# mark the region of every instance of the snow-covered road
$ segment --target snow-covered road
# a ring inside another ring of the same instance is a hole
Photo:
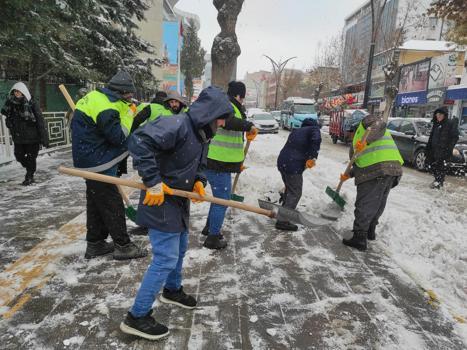
[[[125,347],[152,349],[237,349],[244,348],[389,349],[465,349],[467,342],[467,330],[459,321],[467,317],[467,247],[465,241],[467,187],[464,179],[449,179],[445,190],[438,192],[428,189],[431,177],[406,168],[401,184],[391,192],[386,211],[378,228],[377,239],[366,253],[355,252],[341,244],[341,236],[348,234],[351,227],[355,188],[350,181],[345,184],[343,192],[349,201],[346,210],[339,221],[326,228],[286,233],[277,231],[269,219],[235,211],[230,212],[224,232],[229,243],[227,250],[216,253],[203,248],[200,234],[208,208],[207,204],[193,206],[192,233],[187,257],[184,283],[186,290],[199,296],[200,308],[191,313],[156,304],[156,318],[170,327],[173,333],[167,341],[153,344],[122,335],[117,326],[132,301],[149,259],[129,262],[116,262],[108,258],[84,261],[84,214],[77,217],[70,225],[82,234],[77,239],[64,241],[62,231],[51,225],[41,226],[45,214],[36,215],[39,242],[55,242],[44,269],[45,281],[28,287],[0,312],[10,312],[11,318],[0,322],[0,342],[8,349],[120,349]],[[260,135],[252,145],[246,164],[249,168],[240,176],[239,193],[246,197],[246,202],[257,205],[256,200],[281,188],[282,183],[275,167],[276,158],[289,133],[283,131],[278,135]],[[324,192],[326,185],[334,186],[347,158],[347,147],[341,144],[333,145],[325,134],[317,166],[305,173],[304,193],[299,210],[319,212],[331,203]],[[20,225],[23,220],[30,220],[29,226],[34,225],[34,210],[42,214],[47,204],[53,212],[54,201],[39,201],[29,209],[21,187],[7,188],[21,172],[16,164],[0,170],[2,194],[9,193],[4,205],[2,227],[7,223]],[[83,191],[83,185],[79,180],[57,175],[50,170],[42,176],[43,184],[35,185],[50,193],[51,183],[68,184],[68,191],[60,192],[64,198],[74,194],[69,190]],[[27,250],[12,246],[9,257],[20,257],[30,270],[34,260]],[[440,302],[430,306],[420,288],[432,289]],[[74,199],[70,212],[83,209],[83,196]],[[3,271],[12,267],[3,265],[0,278],[16,278]],[[136,237],[138,243],[147,245],[146,237]],[[57,156],[50,168],[65,160]],[[25,210],[15,212],[14,200]],[[34,246],[34,256],[45,248]],[[4,252],[8,249],[7,241],[2,238]],[[10,308],[23,302],[16,311]]]

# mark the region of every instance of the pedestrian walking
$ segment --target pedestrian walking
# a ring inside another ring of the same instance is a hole
[[[384,211],[390,190],[398,184],[402,175],[402,168],[403,160],[395,143],[386,127],[386,123],[381,119],[372,115],[367,115],[359,125],[353,139],[353,145],[350,149],[350,159],[355,151],[361,152],[358,156],[348,176],[342,174],[341,179],[345,181],[351,177],[355,177],[355,184],[357,188],[357,195],[355,205],[353,229],[353,236],[349,239],[343,239],[344,244],[362,251],[367,250],[367,240],[375,240],[378,221]],[[367,137],[366,142],[362,142],[363,135],[369,126],[371,130]]]
[[[251,141],[255,138],[258,132],[252,123],[246,120],[246,116],[244,112],[243,103],[246,93],[246,86],[241,82],[233,81],[229,83],[227,92],[234,112],[234,116],[226,120],[225,126],[219,129],[216,135],[210,143],[207,159],[207,169],[205,173],[208,181],[211,187],[213,196],[216,197],[229,200],[231,197],[231,174],[241,172],[245,156],[244,153],[244,132],[246,132],[247,139]],[[211,204],[206,224],[202,232],[207,238],[203,244],[205,248],[214,249],[223,249],[228,245],[221,232],[227,207],[216,204]]]
[[[456,121],[448,119],[448,110],[444,107],[438,108],[440,109],[435,110],[432,122],[433,123],[426,149],[427,159],[426,157],[427,167],[434,176],[434,180],[431,185],[431,188],[436,189],[443,187],[447,169],[447,163],[452,155],[453,149],[459,138],[459,133]]]
[[[17,82],[11,88],[1,112],[6,118],[6,125],[9,130],[13,140],[14,146],[14,154],[16,159],[26,170],[25,180],[21,184],[25,186],[31,185],[34,181],[34,174],[37,168],[37,158],[40,146],[48,147],[49,144],[47,132],[45,128],[43,116],[37,104],[26,86],[23,82]]]
[[[321,142],[320,126],[316,120],[308,118],[303,121],[301,128],[293,129],[279,155],[277,162],[277,167],[280,173],[285,186],[285,190],[281,197],[282,205],[287,208],[291,209],[295,209],[302,195],[303,181],[303,173],[305,169],[309,169],[315,166]],[[289,231],[296,231],[298,226],[287,221],[282,220],[279,217],[275,225],[277,229]]]
[[[168,335],[168,328],[160,324],[151,316],[152,306],[159,291],[164,286],[160,302],[176,305],[187,309],[194,309],[198,303],[194,297],[186,294],[182,285],[182,272],[184,255],[188,248],[188,238],[190,207],[190,200],[172,195],[172,188],[196,192],[204,197],[206,180],[202,172],[209,140],[216,134],[217,127],[225,124],[225,119],[232,114],[233,110],[226,95],[220,88],[210,87],[203,90],[188,112],[168,118],[160,118],[139,128],[130,138],[129,149],[136,168],[148,190],[141,192],[137,220],[138,224],[149,228],[149,238],[152,246],[153,258],[144,276],[132,307],[120,327],[123,332],[152,340],[158,339]]]
[[[90,92],[77,102],[71,125],[73,163],[76,168],[112,176],[117,176],[118,164],[128,155],[127,146],[127,138],[130,132],[133,120],[130,107],[135,88],[129,74],[123,70],[112,77],[107,86]],[[91,180],[86,180],[87,247],[84,257],[88,259],[107,254],[113,253],[114,259],[120,260],[138,258],[146,256],[147,252],[134,244],[130,239],[127,231],[124,206],[121,195],[115,185]],[[105,241],[109,234],[114,243]]]

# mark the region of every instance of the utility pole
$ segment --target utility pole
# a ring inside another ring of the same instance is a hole
[[[275,100],[274,107],[276,111],[277,109],[277,105],[278,93],[281,80],[282,73],[285,68],[286,64],[291,60],[297,58],[296,56],[288,58],[283,62],[279,61],[278,63],[275,61],[270,57],[266,55],[262,55],[264,56],[270,60],[273,67],[273,71],[275,79],[276,86],[275,91]]]

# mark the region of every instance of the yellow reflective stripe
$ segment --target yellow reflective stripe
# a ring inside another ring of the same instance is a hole
[[[236,142],[232,142],[216,140],[212,139],[214,140],[211,140],[210,146],[216,146],[225,148],[238,149],[243,150],[243,144],[240,144]]]

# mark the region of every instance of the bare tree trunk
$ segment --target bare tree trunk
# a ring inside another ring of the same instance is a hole
[[[213,3],[218,12],[217,19],[222,31],[215,37],[211,51],[212,67],[212,84],[221,87],[226,88],[236,65],[236,58],[240,55],[241,51],[237,38],[235,30],[237,19],[242,7],[244,0],[213,0]]]

